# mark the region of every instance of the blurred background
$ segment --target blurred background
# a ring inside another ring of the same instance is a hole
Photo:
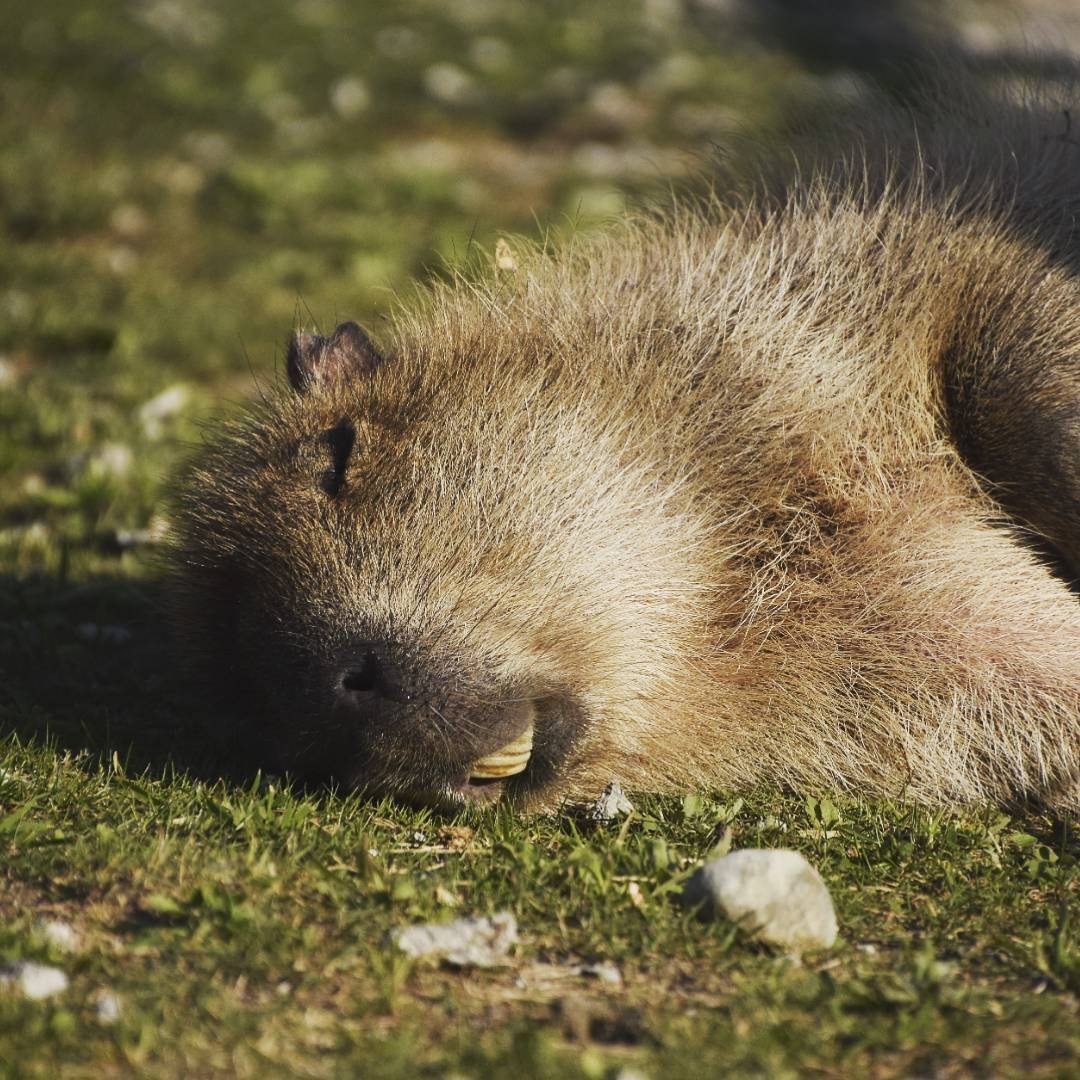
[[[904,2],[900,0],[365,0],[98,0],[53,0],[35,5],[2,0],[0,78],[0,581],[10,613],[18,580],[37,570],[56,581],[144,573],[144,554],[164,528],[159,507],[163,479],[209,409],[252,393],[256,375],[272,377],[290,328],[358,317],[377,331],[398,293],[477,252],[490,252],[500,232],[544,233],[597,227],[631,201],[663,193],[719,151],[829,118],[858,101],[873,78],[902,98],[928,55],[945,64],[967,59],[991,74],[1018,65],[1053,78],[1080,42],[1080,5],[1074,0]]]

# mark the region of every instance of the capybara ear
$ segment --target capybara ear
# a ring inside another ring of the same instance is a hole
[[[340,324],[329,338],[315,333],[296,331],[290,342],[287,357],[287,371],[290,383],[297,392],[304,393],[314,385],[328,387],[371,374],[383,362],[383,358],[360,326],[351,321]]]

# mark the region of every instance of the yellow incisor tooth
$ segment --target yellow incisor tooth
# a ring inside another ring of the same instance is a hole
[[[490,779],[502,779],[518,774],[526,768],[532,751],[534,728],[531,723],[528,728],[516,739],[474,763],[470,772],[471,779],[477,780]]]

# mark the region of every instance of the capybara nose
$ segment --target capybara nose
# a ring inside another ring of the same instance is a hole
[[[413,700],[414,694],[407,685],[400,668],[393,660],[387,647],[379,643],[370,643],[363,648],[340,673],[338,684],[338,695],[355,705],[368,704],[380,699],[398,703],[407,703]]]

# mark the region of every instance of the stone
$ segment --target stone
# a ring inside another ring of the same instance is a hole
[[[629,813],[635,808],[624,792],[618,779],[613,779],[606,787],[589,809],[588,816],[591,820],[598,822],[605,822],[614,820]]]
[[[144,432],[149,439],[159,439],[165,434],[167,425],[187,406],[191,394],[183,384],[174,384],[147,401],[139,408],[138,415]]]
[[[494,967],[506,962],[508,952],[518,939],[516,919],[510,912],[501,912],[490,917],[468,917],[441,924],[420,924],[395,930],[391,935],[392,943],[407,955],[417,958],[437,959],[456,967]]]
[[[342,119],[349,120],[354,119],[367,110],[371,103],[371,95],[366,82],[355,76],[347,76],[335,83],[331,89],[330,98],[333,109]]]
[[[793,951],[830,948],[836,941],[838,927],[830,894],[816,869],[798,852],[782,849],[744,849],[730,853],[705,864],[694,874],[685,887],[683,898],[688,905],[702,905],[703,913],[735,921],[762,940]]]
[[[70,923],[57,919],[43,919],[36,924],[36,930],[52,947],[64,952],[75,952],[79,946],[79,935]]]
[[[41,1000],[66,990],[69,984],[66,974],[58,968],[29,961],[17,961],[0,968],[0,984],[20,990],[23,995],[32,1000]]]
[[[94,1005],[95,1016],[100,1023],[108,1025],[115,1023],[120,1019],[121,1009],[119,1000],[115,994],[107,990],[99,993]]]
[[[612,986],[621,986],[623,982],[621,972],[615,964],[608,962],[601,962],[597,963],[580,965],[576,970],[579,975],[597,980]]]

